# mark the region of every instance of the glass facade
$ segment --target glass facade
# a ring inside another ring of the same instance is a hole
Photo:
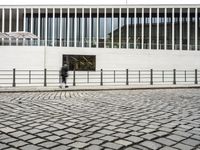
[[[39,37],[39,39],[0,39],[0,45],[24,45],[39,46],[72,47],[101,48],[132,49],[179,50],[200,50],[200,8],[175,7],[165,8],[166,7],[158,8],[153,7],[151,8],[141,8],[130,7],[126,8],[122,7],[113,8],[109,7],[103,8],[86,8],[72,8],[74,7],[66,8],[9,8],[0,8],[0,32],[9,32],[24,31],[32,33]]]

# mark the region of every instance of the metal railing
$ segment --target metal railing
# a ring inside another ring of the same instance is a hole
[[[200,70],[194,69],[196,70],[175,70],[177,69],[169,70],[152,70],[154,69],[146,70],[131,70],[127,69],[123,70],[106,70],[100,69],[102,70],[90,71],[69,71],[69,75],[67,78],[67,84],[72,86],[81,85],[123,85],[146,84],[151,84],[149,85],[158,84],[198,84],[200,81]],[[46,70],[48,69],[40,70],[20,70],[15,69],[11,70],[0,70],[0,87],[9,86],[15,87],[16,86],[57,86],[61,83],[60,70]]]

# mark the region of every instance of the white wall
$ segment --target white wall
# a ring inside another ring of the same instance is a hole
[[[155,50],[145,50],[109,49],[105,49],[101,48],[97,49],[93,48],[69,48],[61,47],[63,48],[55,47],[47,47],[46,49],[43,47],[9,46],[0,46],[0,69],[10,69],[14,68],[19,69],[44,69],[45,63],[47,69],[60,69],[62,62],[62,55],[65,54],[96,55],[96,69],[112,69],[110,70],[119,69],[200,69],[200,51],[189,51]],[[46,52],[46,58],[43,56]]]
[[[5,69],[14,69],[12,68],[21,69],[40,69],[44,67],[44,48],[40,47],[35,47],[17,46],[0,46],[0,70]]]

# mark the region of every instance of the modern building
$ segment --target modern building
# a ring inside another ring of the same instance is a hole
[[[200,4],[185,4],[175,5],[171,4],[153,5],[137,5],[130,4],[126,5],[44,5],[0,6],[0,32],[2,33],[23,31],[32,33],[39,37],[38,39],[17,38],[0,38],[0,69],[10,69],[14,68],[21,69],[59,69],[64,62],[69,63],[70,69],[83,70],[114,69],[198,69],[200,66]]]

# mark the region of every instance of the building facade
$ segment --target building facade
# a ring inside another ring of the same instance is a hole
[[[32,33],[39,37],[38,39],[26,39],[0,38],[0,53],[1,57],[0,64],[0,68],[5,69],[17,68],[24,69],[39,69],[43,68],[52,69],[59,69],[64,62],[70,64],[70,70],[76,69],[77,70],[115,69],[195,69],[200,67],[200,5],[118,5],[114,6],[108,5],[87,5],[81,6],[77,5],[59,6],[54,5],[50,6],[35,6],[0,6],[0,32],[5,33],[23,31]]]

